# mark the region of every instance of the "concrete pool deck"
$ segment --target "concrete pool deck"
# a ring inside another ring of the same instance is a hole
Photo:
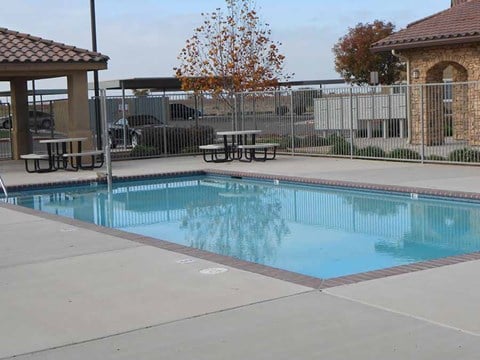
[[[480,351],[480,289],[478,277],[480,260],[331,288],[321,291],[234,268],[216,275],[204,275],[199,270],[225,266],[80,227],[64,222],[0,205],[0,360],[14,356],[20,359],[354,359],[476,359]],[[114,174],[121,176],[210,169],[402,186],[480,193],[480,167],[471,167],[300,157],[281,157],[268,163],[251,163],[205,164],[200,157],[175,158],[114,162]],[[60,172],[44,174],[26,174],[21,162],[0,162],[0,172],[8,186],[96,178],[96,172]]]

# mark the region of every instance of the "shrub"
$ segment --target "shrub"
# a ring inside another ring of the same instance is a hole
[[[427,160],[438,161],[444,161],[447,159],[444,157],[439,155],[433,154],[431,155],[430,155],[426,158]]]
[[[287,135],[285,136],[284,136],[280,142],[280,144],[284,145],[286,149],[287,148],[292,148],[292,137]],[[293,139],[294,146],[297,148],[297,147],[301,147],[305,146],[304,139],[300,137],[296,136]],[[277,142],[279,141],[274,141]]]
[[[401,159],[421,159],[421,155],[417,152],[410,149],[399,148],[392,150],[387,156],[388,158]]]
[[[280,148],[284,149],[288,149],[292,147],[292,143],[291,138],[290,136],[283,136],[283,137],[276,141],[273,142],[277,142],[280,144]]]
[[[386,153],[382,148],[375,146],[368,146],[366,147],[358,150],[356,153],[357,156],[368,157],[375,157],[382,158],[386,157]]]
[[[191,149],[200,145],[212,143],[214,136],[214,129],[209,126],[193,126],[189,128],[175,127],[162,127],[145,129],[142,133],[139,144],[145,147],[151,147],[156,149],[158,155],[165,152],[165,146],[164,142],[166,141],[166,152],[170,154],[176,154],[184,152],[185,148]]]
[[[329,145],[327,139],[320,136],[314,135],[308,135],[302,138],[298,138],[300,143],[299,146],[302,147],[324,146]]]
[[[480,151],[473,149],[468,148],[464,148],[462,149],[458,149],[451,152],[448,157],[448,160],[452,161],[463,162],[480,162]]]
[[[10,138],[10,131],[8,130],[0,130],[0,138]]]
[[[213,143],[214,137],[215,132],[213,127],[209,126],[200,125],[198,126],[193,126],[188,128],[187,135],[191,143],[190,146],[197,146],[209,144]]]
[[[301,115],[306,112],[306,108],[305,105],[296,105],[294,108],[294,113],[297,115]]]
[[[327,139],[320,136],[314,135],[305,135],[307,136],[299,137],[295,137],[294,139],[295,147],[312,147],[325,146],[329,145],[329,143]],[[290,140],[290,147],[291,145],[291,138],[289,138]]]
[[[327,145],[334,145],[337,143],[341,143],[346,142],[346,139],[342,136],[335,134],[331,134],[325,138],[326,144]]]
[[[141,157],[158,155],[159,153],[157,148],[142,145],[138,145],[132,149],[130,153],[131,158],[132,157]]]
[[[276,115],[284,115],[288,113],[289,111],[289,110],[288,106],[284,105],[280,105],[282,106],[278,106],[275,110]]]
[[[343,138],[341,137],[336,137],[329,140],[331,141],[332,149],[330,150],[330,154],[335,155],[351,155],[352,151],[353,150],[354,155],[357,151],[355,146],[354,145],[352,150],[352,148],[351,144]]]

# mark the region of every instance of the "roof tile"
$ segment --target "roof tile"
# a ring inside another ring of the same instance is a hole
[[[405,28],[373,44],[371,48],[378,51],[421,46],[426,46],[426,43],[433,45],[439,41],[443,41],[454,44],[460,42],[479,41],[480,31],[480,0],[470,0],[428,17],[412,23]]]
[[[0,63],[49,63],[53,62],[72,63],[82,62],[93,63],[100,63],[108,61],[109,57],[99,53],[86,50],[44,39],[34,36],[9,30],[5,28],[0,28]]]

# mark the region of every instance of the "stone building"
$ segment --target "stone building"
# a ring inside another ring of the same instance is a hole
[[[462,140],[471,145],[480,145],[480,99],[478,94],[478,85],[466,84],[466,82],[480,81],[480,0],[452,0],[450,8],[410,24],[405,28],[373,44],[372,51],[376,52],[391,51],[407,64],[407,82],[412,85],[427,84],[443,84],[447,80],[452,82],[452,96],[447,115],[445,107],[445,85],[412,86],[410,93],[410,117],[409,126],[411,143],[420,145],[423,135],[424,143],[429,146],[444,144],[447,135],[456,140]],[[451,126],[450,132],[446,131],[445,126]],[[448,114],[449,122],[445,121]]]

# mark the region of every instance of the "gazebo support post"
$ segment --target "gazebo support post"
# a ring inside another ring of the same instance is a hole
[[[27,78],[17,77],[10,81],[12,100],[12,120],[13,124],[12,139],[12,143],[13,159],[17,160],[20,159],[20,155],[31,153],[32,148],[31,137],[29,133],[28,114],[28,95]]]

